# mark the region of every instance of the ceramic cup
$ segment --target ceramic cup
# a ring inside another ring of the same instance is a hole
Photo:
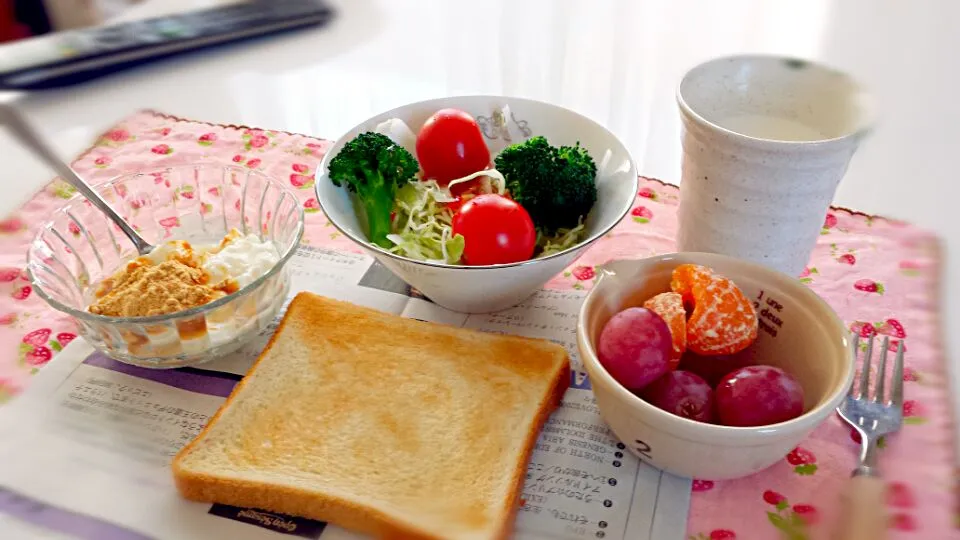
[[[781,460],[814,429],[830,417],[847,393],[854,375],[854,343],[844,323],[820,297],[797,279],[760,265],[721,255],[706,253],[674,253],[638,260],[613,261],[602,266],[600,279],[585,299],[578,318],[577,334],[579,351],[602,416],[616,436],[638,457],[656,467],[683,476],[713,480],[736,478],[755,473]],[[648,298],[670,289],[671,273],[676,266],[686,263],[705,265],[733,280],[753,302],[761,321],[758,337],[749,350],[755,363],[780,367],[795,376],[804,390],[804,414],[789,421],[759,427],[732,427],[702,423],[677,416],[653,406],[619,384],[599,362],[595,345],[603,327],[614,314],[625,308],[639,306]]]
[[[768,56],[736,56],[711,60],[690,70],[682,80],[676,93],[684,127],[681,196],[677,245],[679,251],[714,252],[756,262],[791,275],[798,275],[807,264],[837,187],[871,121],[870,98],[850,76],[827,67],[801,60]]]

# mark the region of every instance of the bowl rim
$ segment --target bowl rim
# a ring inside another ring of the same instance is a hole
[[[704,252],[672,252],[639,259],[621,259],[610,262],[635,265],[674,260],[679,257],[712,259],[742,265],[769,277],[772,281],[795,290],[805,299],[827,309],[830,326],[842,331],[843,345],[849,360],[843,368],[841,383],[828,391],[817,406],[792,419],[779,423],[745,427],[705,423],[678,416],[654,406],[628,390],[611,375],[599,361],[595,348],[587,333],[587,316],[598,296],[594,293],[599,290],[604,279],[615,273],[601,266],[600,280],[587,294],[578,313],[577,334],[583,364],[593,378],[593,371],[600,374],[601,383],[613,389],[617,399],[646,416],[653,415],[663,422],[678,422],[685,430],[696,429],[704,436],[714,436],[727,440],[752,435],[768,435],[776,433],[793,432],[812,427],[811,422],[817,423],[834,409],[848,392],[855,373],[856,354],[853,349],[854,343],[851,334],[834,310],[815,292],[790,276],[757,263],[724,255]],[[701,264],[709,266],[709,262]]]
[[[68,306],[50,296],[39,283],[34,273],[31,254],[33,245],[45,231],[52,228],[52,220],[48,220],[41,224],[27,248],[26,268],[31,284],[39,296],[55,309],[82,320],[99,323],[114,324],[146,324],[168,322],[172,320],[194,316],[220,307],[255,290],[269,278],[281,270],[298,249],[305,229],[305,214],[301,204],[295,205],[298,218],[294,241],[288,246],[274,265],[261,276],[234,292],[211,302],[180,311],[166,314],[136,317],[114,317],[95,314]],[[273,176],[262,172],[230,164],[221,164],[213,162],[191,162],[178,165],[171,165],[163,167],[139,169],[135,172],[120,174],[90,186],[95,190],[158,172],[168,172],[175,169],[186,169],[204,167],[212,167],[243,172],[248,175],[258,175],[273,183],[297,202],[296,194]],[[54,211],[54,215],[62,213],[74,205],[82,202],[86,198],[81,194],[76,194]]]
[[[598,122],[573,110],[552,103],[528,98],[489,94],[465,94],[411,102],[376,114],[355,125],[335,139],[325,154],[316,172],[314,191],[319,206],[328,221],[342,234],[359,245],[380,255],[402,262],[433,268],[468,270],[496,269],[518,267],[565,256],[589,246],[608,233],[626,217],[632,207],[639,189],[639,180],[637,164],[624,143],[615,134]],[[424,106],[445,102],[447,106],[453,106],[446,102],[462,99],[471,99],[508,100],[514,103],[534,104],[564,111],[569,114],[595,126],[610,136],[622,149],[630,164],[633,197],[629,199],[621,210],[618,217],[608,226],[580,242],[561,251],[542,257],[517,262],[488,265],[460,265],[422,261],[406,257],[392,252],[347,231],[331,217],[320,194],[320,181],[329,181],[328,164],[333,155],[332,148],[347,134],[371,122],[374,118],[387,116],[413,106]]]
[[[727,136],[763,148],[780,149],[789,147],[805,150],[815,150],[844,141],[862,139],[873,131],[876,114],[875,99],[860,81],[852,75],[821,61],[789,55],[754,53],[733,54],[711,58],[689,66],[675,86],[674,97],[679,109],[684,116],[700,126],[714,130]],[[699,70],[722,63],[742,63],[747,64],[756,62],[779,63],[798,68],[812,69],[825,73],[834,74],[843,78],[859,90],[863,113],[856,127],[848,132],[838,136],[813,140],[794,141],[753,136],[730,129],[708,119],[695,110],[683,93],[683,88]]]

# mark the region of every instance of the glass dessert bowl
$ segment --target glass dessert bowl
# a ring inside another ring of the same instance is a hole
[[[156,249],[148,256],[139,257],[133,245],[108,218],[81,197],[75,197],[43,224],[28,249],[27,268],[35,291],[54,308],[77,320],[80,335],[95,348],[114,359],[142,367],[169,368],[192,365],[223,356],[243,346],[271,324],[287,298],[291,279],[285,265],[295,252],[304,230],[304,215],[296,196],[279,181],[246,168],[213,164],[193,164],[124,175],[93,187]]]

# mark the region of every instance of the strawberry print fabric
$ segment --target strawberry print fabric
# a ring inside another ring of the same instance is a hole
[[[881,441],[880,460],[888,485],[887,507],[892,538],[945,538],[955,536],[954,475],[950,406],[938,311],[938,280],[941,258],[936,237],[910,225],[833,208],[824,219],[821,236],[810,263],[798,278],[823,297],[854,330],[862,336],[887,335],[905,349],[905,425],[900,433]],[[306,213],[305,243],[353,251],[358,248],[336,231],[320,212],[313,190],[315,169],[330,142],[290,133],[189,121],[149,111],[134,114],[104,134],[73,164],[80,174],[94,183],[137,170],[203,161],[240,164],[286,180],[299,195]],[[834,415],[777,465],[750,477],[732,481],[694,480],[687,540],[825,538],[839,514],[839,493],[855,464],[859,449],[857,436]],[[0,220],[0,351],[0,403],[24,390],[33,374],[76,337],[76,325],[46,305],[33,291],[24,272],[26,247],[49,212],[74,195],[73,188],[54,180],[16,212]],[[616,258],[639,258],[674,250],[678,188],[643,177],[631,214],[571,267],[548,282],[550,288],[589,289],[597,277],[597,266]],[[171,189],[160,182],[155,189]]]

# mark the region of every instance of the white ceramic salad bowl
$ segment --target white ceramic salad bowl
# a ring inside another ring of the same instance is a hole
[[[612,229],[630,210],[638,189],[637,167],[623,144],[603,126],[573,111],[551,104],[520,98],[497,96],[460,96],[412,103],[377,115],[361,123],[342,135],[327,153],[318,169],[315,187],[320,207],[334,226],[406,282],[436,303],[451,310],[468,313],[481,313],[501,310],[519,304],[555,275],[574,262],[590,245]],[[597,166],[597,199],[584,222],[585,232],[583,241],[562,251],[517,263],[477,266],[466,266],[416,260],[389,251],[368,241],[364,226],[358,218],[351,195],[346,188],[335,186],[328,176],[329,161],[338,154],[345,144],[361,133],[372,131],[382,122],[394,118],[404,121],[415,134],[437,110],[453,108],[467,112],[476,119],[492,157],[508,146],[541,134],[553,145],[573,145],[578,143],[589,152]]]

